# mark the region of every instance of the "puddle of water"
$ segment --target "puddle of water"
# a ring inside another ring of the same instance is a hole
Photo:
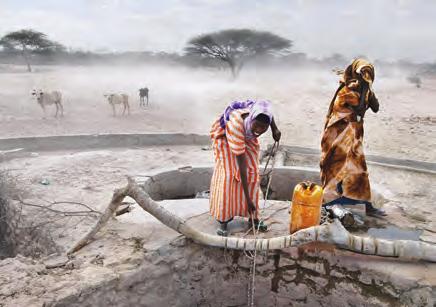
[[[250,225],[249,226],[248,220],[241,217],[235,217],[228,225],[228,229],[230,233],[234,234],[235,233],[245,232],[249,229]]]
[[[367,233],[371,236],[382,239],[395,240],[410,240],[419,241],[419,238],[422,233],[422,230],[410,230],[404,229],[394,226],[387,226],[384,228],[369,228]]]

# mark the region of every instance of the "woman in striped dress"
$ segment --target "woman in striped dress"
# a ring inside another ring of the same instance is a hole
[[[210,134],[213,144],[215,160],[215,167],[211,182],[210,195],[210,212],[220,224],[217,234],[227,236],[227,224],[236,216],[254,218],[254,222],[261,230],[266,230],[265,225],[259,225],[258,220],[259,184],[259,143],[257,138],[271,127],[274,140],[279,141],[281,134],[275,123],[271,110],[270,101],[248,101],[244,102],[233,102],[213,124]]]

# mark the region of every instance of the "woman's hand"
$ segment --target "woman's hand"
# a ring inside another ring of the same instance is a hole
[[[370,107],[373,112],[376,113],[379,111],[379,102],[377,98],[373,92],[371,90],[370,95],[368,101],[368,107]]]
[[[277,142],[279,142],[281,137],[281,133],[277,126],[275,122],[275,121],[273,116],[271,123],[271,128],[273,139]]]
[[[273,139],[277,142],[279,142],[281,137],[281,131],[277,128],[275,129],[273,129],[272,132]]]

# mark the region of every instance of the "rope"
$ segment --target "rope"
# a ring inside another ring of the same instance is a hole
[[[259,217],[257,230],[254,223],[254,215],[250,214],[251,218],[252,226],[252,230],[255,237],[254,240],[255,247],[253,256],[248,255],[244,252],[247,257],[252,260],[252,265],[250,268],[250,274],[251,280],[249,280],[248,287],[247,295],[248,299],[247,301],[247,305],[253,307],[254,305],[255,284],[256,262],[257,252],[257,248],[256,248],[259,230],[260,224],[264,221],[260,219],[261,214],[258,215]],[[263,173],[261,176],[268,176],[268,181],[266,191],[264,195],[264,200],[262,208],[262,212],[265,207],[269,192],[272,177],[272,173],[274,168],[276,153],[279,147],[279,142],[276,141],[271,148]],[[267,168],[272,156],[274,157],[271,168],[267,173]]]
[[[272,173],[274,167],[275,157],[277,151],[279,147],[279,142],[276,141],[271,148],[263,172],[260,176],[267,176]],[[266,172],[268,165],[272,156],[274,156],[273,164],[271,170],[268,172]]]

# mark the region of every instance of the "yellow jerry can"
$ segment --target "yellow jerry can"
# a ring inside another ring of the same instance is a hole
[[[313,183],[306,181],[308,182],[302,182],[295,186],[292,199],[292,204],[290,216],[290,233],[293,233],[299,230],[313,226],[319,225],[321,216],[321,208],[323,197],[323,191],[322,187]]]

